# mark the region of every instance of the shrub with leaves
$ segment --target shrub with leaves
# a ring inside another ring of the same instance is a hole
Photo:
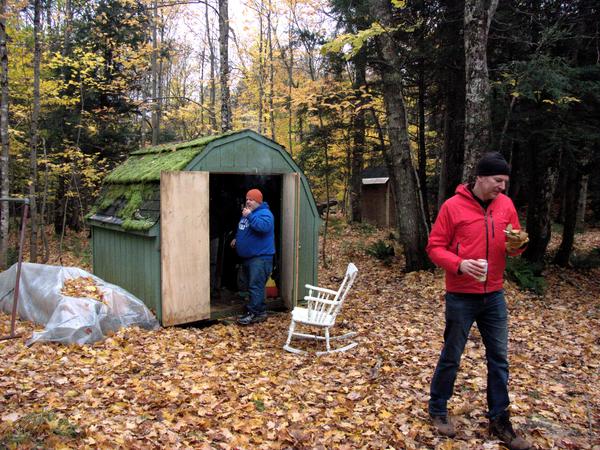
[[[506,270],[507,278],[517,283],[520,288],[531,291],[539,295],[543,294],[543,293],[546,288],[546,282],[543,276],[541,276],[541,266],[535,265],[524,259],[519,257],[515,258],[509,257],[507,261]]]
[[[395,254],[393,245],[388,244],[380,239],[367,247],[366,252],[369,255],[381,260],[384,264],[389,265],[392,261]]]

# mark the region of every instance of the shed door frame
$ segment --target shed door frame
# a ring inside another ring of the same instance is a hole
[[[282,287],[281,291],[283,300],[287,308],[291,310],[295,306],[297,297],[298,287],[298,268],[299,246],[299,220],[300,216],[299,195],[299,177],[297,173],[288,173],[283,175],[281,224],[282,234],[281,245],[282,265],[281,276]]]
[[[168,326],[192,322],[210,318],[210,270],[209,237],[209,173],[199,171],[162,172],[160,181],[161,209],[161,304],[163,325]]]

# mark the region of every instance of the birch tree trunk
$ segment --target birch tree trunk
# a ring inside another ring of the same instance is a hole
[[[422,212],[422,206],[418,190],[415,169],[412,162],[407,125],[406,110],[402,91],[403,79],[401,74],[402,63],[399,57],[400,52],[397,44],[389,33],[378,36],[378,41],[382,63],[380,69],[383,85],[383,93],[385,106],[387,114],[387,126],[390,143],[385,149],[384,154],[395,193],[396,217],[400,241],[403,246],[406,263],[405,270],[409,272],[423,269],[432,266],[425,251],[427,240],[427,228]],[[389,0],[373,0],[370,5],[371,14],[385,29],[391,29],[395,26],[392,19],[391,6]]]
[[[464,17],[464,30],[466,90],[465,107],[465,132],[464,139],[465,153],[462,177],[463,181],[469,181],[474,174],[476,164],[482,154],[489,149],[490,141],[490,124],[491,118],[489,94],[490,90],[487,62],[487,44],[490,25],[498,4],[498,0],[465,0]]]
[[[221,103],[221,131],[226,132],[232,128],[231,119],[230,92],[229,89],[229,68],[228,53],[229,31],[228,4],[228,0],[219,0],[219,35],[220,57],[220,81]]]
[[[30,262],[37,263],[37,229],[38,225],[37,202],[37,154],[39,142],[40,91],[40,74],[41,44],[40,39],[42,7],[41,0],[34,0],[34,30],[33,28],[34,42],[33,73],[33,99],[31,123],[30,154],[30,175],[31,177],[29,187],[30,209],[30,225],[31,229],[30,240]]]
[[[8,135],[9,103],[7,39],[5,14],[6,10],[6,0],[0,0],[0,142],[1,148],[0,171],[0,197],[9,197],[9,140]],[[7,202],[0,202],[0,268],[7,268],[7,256],[9,232],[9,208]]]

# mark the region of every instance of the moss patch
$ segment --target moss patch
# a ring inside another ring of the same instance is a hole
[[[117,184],[107,185],[99,201],[88,216],[98,213],[110,215],[123,220],[122,228],[130,230],[141,231],[150,229],[156,222],[154,218],[139,217],[135,217],[144,203],[155,199],[159,187],[158,183],[151,183],[147,184],[139,183],[137,184]],[[111,211],[110,207],[115,207],[115,210]]]
[[[239,131],[231,131],[219,135],[207,136],[190,141],[178,143],[168,143],[142,149],[132,152],[131,155],[157,154],[181,150],[193,147],[204,147],[211,142],[231,135],[239,133]]]
[[[160,173],[163,171],[173,171],[182,170],[196,156],[202,151],[204,147],[195,147],[163,153],[151,153],[140,155],[131,156],[126,162],[117,168],[106,178],[106,182],[112,184],[117,183],[121,184],[126,183],[155,182],[160,180]]]
[[[124,222],[120,225],[123,229],[135,231],[144,231],[150,229],[156,222],[159,215],[159,205],[160,175],[162,171],[177,171],[182,170],[213,141],[242,132],[243,131],[232,131],[218,135],[203,137],[191,141],[180,143],[169,143],[142,149],[132,152],[129,158],[105,178],[103,191],[96,204],[87,216],[87,219],[98,213],[119,218]]]

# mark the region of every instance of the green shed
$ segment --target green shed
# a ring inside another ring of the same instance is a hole
[[[99,199],[88,217],[92,232],[94,273],[105,280],[123,287],[142,299],[156,314],[160,322],[166,326],[222,317],[241,312],[245,303],[237,274],[240,262],[229,244],[235,234],[247,190],[259,187],[275,218],[276,252],[272,279],[277,287],[268,290],[267,307],[272,308],[292,308],[302,296],[304,284],[317,284],[319,214],[306,177],[284,148],[250,129],[196,139],[190,142],[165,144],[136,151],[106,178]]]

